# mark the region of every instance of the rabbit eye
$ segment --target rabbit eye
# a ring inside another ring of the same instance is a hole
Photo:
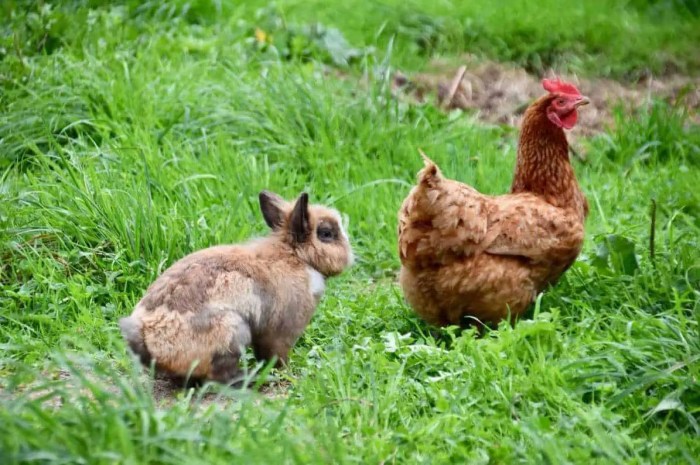
[[[317,235],[319,239],[323,242],[332,242],[335,238],[335,234],[332,228],[326,227],[319,227],[317,230]]]

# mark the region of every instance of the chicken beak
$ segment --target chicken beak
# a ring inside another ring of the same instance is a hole
[[[577,108],[581,106],[587,105],[591,102],[590,101],[587,97],[582,97],[575,103],[574,107]]]

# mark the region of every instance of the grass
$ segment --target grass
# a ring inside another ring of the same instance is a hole
[[[700,336],[698,331],[700,271],[699,133],[684,108],[653,101],[631,115],[620,111],[615,127],[587,142],[588,162],[574,166],[592,207],[583,254],[562,281],[539,299],[531,318],[478,339],[450,328],[437,331],[421,322],[404,302],[397,284],[396,213],[421,164],[416,149],[423,148],[450,175],[491,194],[507,190],[514,166],[516,133],[507,127],[485,127],[470,117],[397,102],[389,96],[385,66],[420,67],[433,55],[455,56],[465,49],[538,69],[528,47],[556,58],[539,62],[611,77],[639,73],[642,62],[659,71],[674,63],[687,72],[697,71],[697,21],[691,2],[657,3],[581,2],[553,10],[548,2],[508,4],[519,13],[504,15],[485,3],[417,2],[398,8],[387,2],[331,4],[281,1],[274,9],[202,1],[109,5],[83,1],[42,9],[4,4],[15,12],[5,24],[0,77],[0,345],[0,463],[554,463],[697,463],[700,452]],[[293,351],[290,369],[272,375],[290,385],[271,396],[218,388],[183,392],[171,403],[159,404],[124,346],[116,326],[162,269],[189,251],[218,243],[239,241],[266,231],[255,198],[263,187],[291,197],[306,189],[315,201],[334,205],[350,218],[350,234],[359,262],[347,273],[331,282],[315,317]],[[366,87],[328,77],[323,62],[369,78]],[[433,24],[436,43],[425,50],[406,21],[415,16],[419,30]],[[303,28],[317,19],[345,34],[343,41]],[[649,253],[650,199],[657,202],[654,261]],[[256,25],[274,36],[261,43],[252,38]],[[636,41],[616,39],[623,28],[638,34]],[[476,37],[461,35],[465,24],[479,25]],[[563,50],[548,41],[550,36],[563,37]]]
[[[700,68],[700,58],[696,45],[700,40],[700,4],[695,0],[593,0],[584,2],[541,0],[491,2],[487,0],[453,1],[398,0],[329,2],[317,0],[305,0],[226,2],[172,0],[166,3],[123,1],[110,8],[112,2],[86,1],[65,2],[52,7],[23,0],[9,0],[3,8],[8,20],[0,55],[34,54],[38,49],[51,53],[67,43],[77,53],[88,51],[100,54],[101,47],[134,41],[156,40],[163,45],[179,36],[178,50],[195,54],[216,54],[220,57],[243,53],[239,46],[244,37],[251,37],[255,27],[266,33],[266,52],[270,57],[319,56],[319,48],[342,64],[350,57],[384,52],[395,42],[402,46],[392,48],[392,64],[403,69],[421,69],[428,60],[435,57],[451,58],[464,53],[515,63],[539,74],[551,68],[587,75],[602,75],[634,80],[649,74],[696,73]],[[340,42],[335,34],[322,37],[307,29],[317,23],[340,30],[350,43]],[[85,6],[104,4],[102,16]],[[344,56],[351,44],[356,47],[355,53]],[[104,34],[105,26],[110,30],[109,36]]]

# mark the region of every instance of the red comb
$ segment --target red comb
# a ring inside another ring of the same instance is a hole
[[[558,93],[570,95],[581,96],[579,90],[572,84],[564,82],[559,79],[543,79],[542,84],[544,89],[551,93]]]

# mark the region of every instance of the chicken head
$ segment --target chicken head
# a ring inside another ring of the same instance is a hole
[[[547,111],[548,119],[559,128],[570,129],[574,127],[577,121],[577,108],[590,102],[588,98],[582,95],[574,85],[555,79],[544,79],[542,82],[543,88],[550,93],[551,99]]]

